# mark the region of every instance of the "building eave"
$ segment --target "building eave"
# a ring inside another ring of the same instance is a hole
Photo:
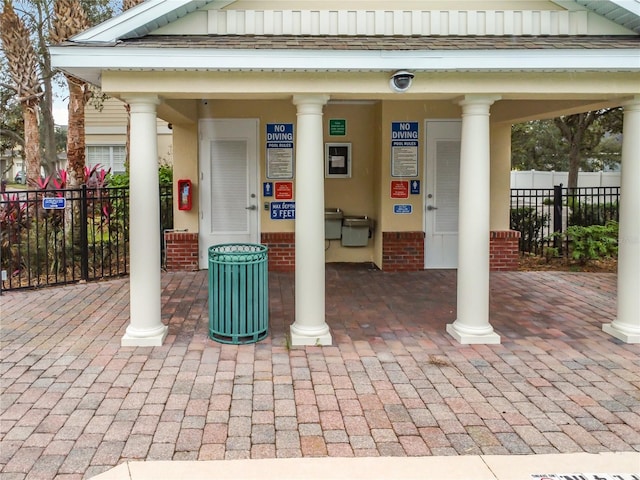
[[[231,4],[235,0],[147,0],[115,17],[72,37],[73,42],[84,43],[112,43],[122,39],[142,37],[157,29],[185,16],[194,11],[213,3],[216,7],[221,8]]]

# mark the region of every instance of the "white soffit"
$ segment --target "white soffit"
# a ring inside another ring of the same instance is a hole
[[[566,8],[572,4],[576,4],[588,9],[624,27],[634,31],[640,34],[640,0],[552,0],[556,3]]]

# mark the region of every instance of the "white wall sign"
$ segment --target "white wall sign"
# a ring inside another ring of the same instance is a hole
[[[418,159],[419,137],[419,122],[392,122],[391,139],[391,175],[394,177],[414,177],[418,176]]]
[[[270,179],[289,179],[293,178],[293,167],[294,145],[293,124],[289,123],[266,124],[266,176]]]

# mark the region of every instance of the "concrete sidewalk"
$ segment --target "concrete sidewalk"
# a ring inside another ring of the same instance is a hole
[[[256,469],[266,475],[267,466],[244,460],[277,460],[272,474],[282,479],[307,465],[325,478],[359,478],[337,476],[342,467],[357,475],[366,468],[350,457],[364,457],[377,472],[395,471],[434,470],[440,461],[453,476],[459,467],[473,469],[454,478],[475,478],[484,472],[500,479],[515,478],[515,467],[523,466],[522,474],[588,472],[585,454],[596,461],[612,459],[606,473],[624,473],[625,461],[640,463],[640,345],[626,345],[601,331],[601,325],[615,319],[616,275],[537,272],[492,273],[491,281],[491,322],[503,341],[500,345],[459,345],[445,333],[445,325],[455,319],[455,271],[438,271],[392,274],[355,266],[331,265],[327,267],[327,318],[335,342],[329,347],[287,347],[286,334],[293,319],[293,274],[270,273],[270,334],[266,340],[249,346],[223,345],[208,339],[207,272],[163,274],[163,321],[169,325],[169,335],[161,348],[120,348],[120,340],[128,321],[128,279],[23,292],[6,292],[0,297],[1,319],[0,473],[3,480],[34,478],[82,479],[104,473],[117,466],[124,478],[138,478],[138,472],[160,467],[164,478],[192,464],[153,463],[198,461],[195,468],[242,477],[234,468]],[[547,465],[547,454],[562,454],[558,466]]]
[[[329,479],[352,480],[430,480],[530,480],[543,475],[548,480],[627,480],[636,480],[640,474],[640,453],[625,452],[592,454],[580,453],[571,454],[523,456],[470,456],[426,457],[311,458],[185,462],[128,462],[93,478],[97,480],[147,480],[170,479],[208,480],[214,478],[218,480],[322,480]],[[555,479],[552,472],[558,474]]]

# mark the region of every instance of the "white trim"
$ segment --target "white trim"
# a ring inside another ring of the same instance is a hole
[[[73,42],[106,43],[112,43],[120,39],[143,36],[156,29],[180,18],[197,9],[212,3],[217,8],[222,8],[232,3],[234,0],[146,0],[116,17],[115,17],[85,31],[71,38]]]
[[[150,70],[167,71],[182,70],[205,71],[337,71],[366,72],[405,69],[428,72],[447,71],[505,72],[526,71],[561,72],[566,71],[610,71],[633,72],[640,71],[640,49],[560,50],[497,50],[415,51],[273,50],[222,50],[174,48],[153,49],[149,48],[79,48],[51,47],[52,66],[82,77],[82,72],[88,70]]]

